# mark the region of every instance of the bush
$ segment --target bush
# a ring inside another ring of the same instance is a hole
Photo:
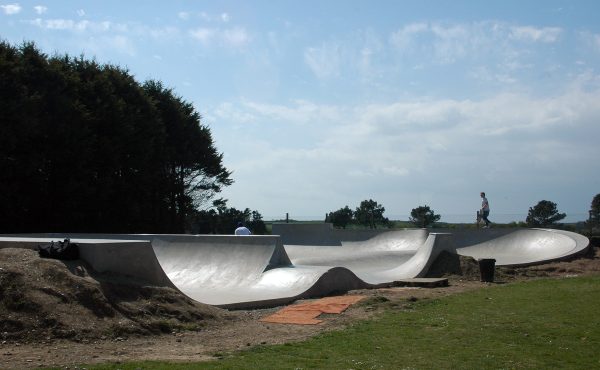
[[[555,226],[557,221],[564,219],[567,215],[564,213],[559,213],[556,203],[546,200],[542,200],[535,206],[530,208],[526,220],[527,225],[531,227],[544,227]]]

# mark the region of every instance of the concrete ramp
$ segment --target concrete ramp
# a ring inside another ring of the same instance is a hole
[[[399,272],[405,269],[412,270],[415,260],[408,262],[414,256],[415,252],[424,253],[430,244],[426,239],[430,232],[425,229],[399,230],[395,231],[381,230],[370,230],[368,234],[362,231],[335,229],[329,224],[304,225],[288,224],[274,224],[273,233],[280,233],[291,262],[322,265],[331,264],[348,267],[362,277],[361,271],[366,269],[368,275],[381,275],[381,271],[391,270]],[[477,259],[488,258],[496,259],[496,265],[520,265],[540,263],[561,259],[580,253],[589,246],[589,239],[582,235],[572,232],[553,229],[494,228],[486,229],[440,230],[439,235],[452,235],[444,237],[444,241],[438,240],[438,246],[432,250],[430,255],[433,259],[441,249]],[[297,245],[311,242],[316,239],[329,241],[330,245]]]
[[[521,265],[541,263],[565,258],[583,252],[589,245],[589,239],[579,234],[567,231],[551,229],[510,229],[500,234],[486,229],[477,231],[455,233],[454,240],[457,254],[472,257],[476,259],[491,258],[496,259],[496,265]]]
[[[162,235],[153,237],[151,241],[153,249],[162,268],[173,284],[183,293],[200,302],[229,308],[273,306],[290,302],[303,297],[327,295],[334,291],[341,291],[364,286],[352,272],[342,268],[320,266],[306,267],[292,265],[277,236],[170,236]]]
[[[489,229],[432,233],[424,229],[398,230],[370,230],[350,231],[333,229],[329,224],[301,225],[298,230],[293,225],[274,226],[273,230],[282,236],[176,235],[39,234],[0,236],[0,248],[14,247],[33,248],[40,244],[69,238],[80,245],[81,258],[90,264],[98,272],[126,275],[143,283],[173,287],[196,301],[227,308],[245,308],[275,306],[288,303],[300,298],[319,297],[354,289],[390,286],[399,281],[424,276],[440,252],[447,251],[477,258],[495,258],[498,265],[528,264],[563,258],[581,252],[589,245],[588,239],[578,234],[559,230],[537,229]]]
[[[152,248],[150,241],[143,238],[131,238],[125,235],[121,237],[117,235],[63,234],[32,234],[20,236],[6,236],[0,237],[0,248],[19,248],[36,249],[39,245],[70,238],[71,242],[78,243],[80,258],[85,261],[96,271],[102,273],[117,273],[134,279],[144,283],[160,286],[176,287],[163,270]]]
[[[353,273],[344,267],[326,266],[293,266],[277,236],[178,235],[103,235],[81,234],[37,234],[31,235],[0,237],[0,248],[34,248],[41,244],[68,238],[79,245],[81,258],[99,273],[115,273],[129,277],[142,283],[174,287],[189,297],[199,302],[227,308],[249,308],[281,305],[302,298],[327,296],[331,293],[369,287]]]
[[[346,235],[346,240],[334,241],[338,245],[326,246],[284,245],[288,255],[293,265],[332,266],[345,267],[353,272],[364,282],[371,287],[389,285],[399,280],[424,276],[432,263],[442,250],[453,251],[451,234],[443,233],[433,233],[429,234],[423,229],[414,229],[416,230],[383,231],[369,239],[361,241],[349,241],[350,236]]]

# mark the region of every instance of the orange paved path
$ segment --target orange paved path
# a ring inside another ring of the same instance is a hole
[[[259,320],[264,322],[290,324],[311,325],[322,323],[322,320],[315,319],[323,313],[334,314],[339,314],[345,310],[351,305],[365,298],[365,296],[336,296],[334,297],[328,297],[313,301],[285,307],[271,315]]]

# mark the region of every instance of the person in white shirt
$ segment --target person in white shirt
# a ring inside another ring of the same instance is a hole
[[[247,228],[244,226],[242,222],[238,222],[237,226],[238,226],[235,230],[235,235],[251,235],[251,231]]]
[[[482,204],[480,213],[482,218],[485,223],[485,227],[488,228],[491,222],[490,222],[488,218],[487,218],[490,212],[489,203],[486,197],[485,192],[481,192],[480,195],[482,199]]]

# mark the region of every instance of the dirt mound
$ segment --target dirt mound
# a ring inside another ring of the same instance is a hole
[[[441,277],[460,276],[467,280],[480,280],[480,272],[478,263],[473,257],[462,256],[446,251],[442,251],[430,267],[426,276],[427,277]]]
[[[82,261],[63,261],[40,258],[37,252],[32,250],[7,248],[0,251],[0,336],[4,340],[37,341],[58,338],[68,338],[72,340],[82,340],[112,338],[136,335],[167,333],[180,330],[199,330],[209,324],[233,318],[226,311],[207,305],[199,304],[186,297],[175,289],[145,285],[141,282],[114,275],[108,276],[96,273]]]

